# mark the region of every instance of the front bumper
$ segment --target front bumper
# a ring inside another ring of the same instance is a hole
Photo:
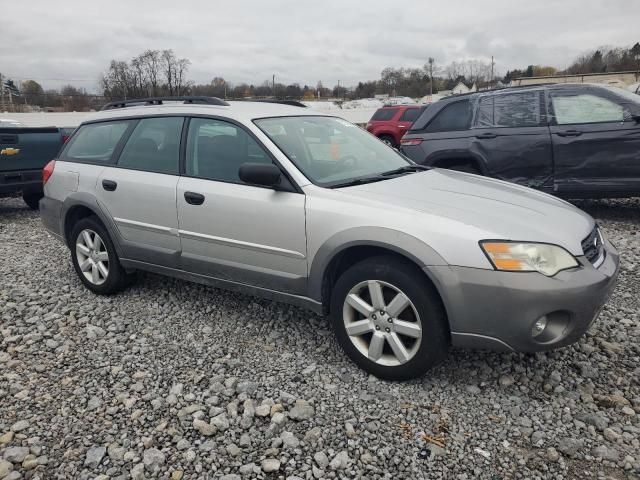
[[[611,243],[604,241],[605,259],[597,269],[583,257],[579,258],[582,266],[561,272],[550,278],[536,272],[506,272],[449,266],[428,267],[428,273],[435,282],[442,296],[448,315],[453,345],[469,348],[483,348],[524,352],[543,351],[568,345],[577,341],[588,329],[609,297],[615,285],[619,270],[619,255]],[[534,337],[532,331],[534,324],[544,316],[548,326],[543,333]]]

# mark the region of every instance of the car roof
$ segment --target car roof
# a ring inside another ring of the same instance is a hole
[[[491,95],[499,95],[508,94],[514,92],[538,91],[542,89],[561,90],[571,88],[590,88],[594,87],[599,88],[604,88],[608,86],[597,83],[586,83],[573,82],[569,83],[541,83],[537,84],[513,86],[488,90],[484,90],[473,92],[452,95],[439,100],[439,102],[451,102],[463,98],[470,98]]]
[[[138,117],[164,115],[203,115],[220,116],[246,123],[259,118],[295,116],[338,116],[331,113],[318,111],[307,108],[282,104],[253,101],[231,101],[226,105],[200,104],[185,104],[181,102],[169,102],[159,105],[139,105],[121,108],[110,109],[97,112],[87,117],[84,123],[117,118]]]

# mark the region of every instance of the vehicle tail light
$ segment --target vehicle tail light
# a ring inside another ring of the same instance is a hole
[[[63,144],[67,142],[70,137],[70,135],[63,134],[62,137],[62,142]]]
[[[414,146],[419,145],[422,143],[423,139],[419,138],[402,138],[401,141],[401,145],[404,146]]]
[[[53,173],[54,172],[55,164],[55,160],[51,160],[51,161],[47,163],[43,170],[42,175],[43,186],[45,185]]]

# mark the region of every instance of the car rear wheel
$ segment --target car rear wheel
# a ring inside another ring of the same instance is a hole
[[[388,145],[393,148],[397,148],[397,145],[393,137],[389,135],[381,135],[379,138],[382,142]]]
[[[121,265],[112,242],[106,230],[100,221],[94,217],[87,217],[78,221],[73,228],[71,235],[72,242],[71,247],[72,262],[80,280],[88,289],[97,294],[107,295],[117,292],[129,284],[132,279],[132,274],[127,274]]]
[[[445,314],[438,295],[419,269],[410,263],[390,256],[367,259],[349,268],[337,281],[332,294],[331,305],[332,324],[338,341],[345,352],[358,366],[380,378],[395,380],[403,380],[418,377],[445,358],[448,347],[448,337]]]

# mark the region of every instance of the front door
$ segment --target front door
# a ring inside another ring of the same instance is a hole
[[[551,128],[555,166],[555,181],[557,193],[564,196],[608,196],[636,194],[640,192],[640,124],[633,118],[630,105],[625,98],[601,87],[551,90],[550,101],[553,117]]]
[[[299,295],[305,293],[307,270],[305,219],[305,196],[301,193],[282,191],[245,184],[238,177],[239,167],[244,163],[271,163],[272,159],[265,150],[243,127],[223,120],[207,118],[191,118],[187,137],[185,175],[178,181],[177,202],[179,229],[182,245],[181,269],[225,280]]]
[[[178,180],[180,135],[184,119],[180,117],[158,117],[140,120],[127,141],[115,165],[105,167],[98,178],[96,189],[98,200],[114,221],[123,240],[122,245],[124,257],[129,259],[176,268],[179,262],[180,243],[176,207],[176,188]]]

